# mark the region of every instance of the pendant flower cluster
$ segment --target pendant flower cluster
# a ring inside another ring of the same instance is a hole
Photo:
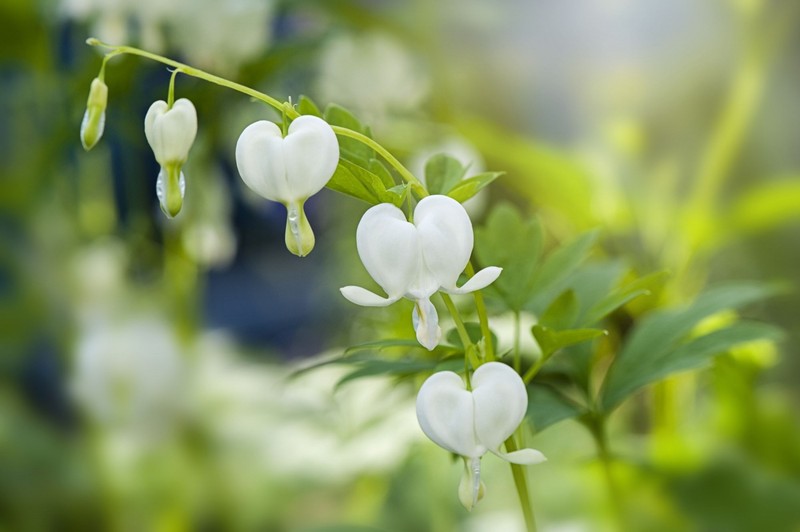
[[[310,253],[315,244],[315,237],[303,209],[305,201],[324,187],[334,174],[339,160],[339,146],[335,133],[329,124],[320,118],[310,115],[305,115],[297,118],[289,125],[287,135],[283,136],[281,129],[274,123],[262,120],[249,125],[241,134],[236,147],[237,166],[243,180],[251,189],[266,199],[282,203],[287,209],[287,221],[285,235],[286,246],[293,254],[302,257]]]
[[[181,211],[185,190],[185,179],[182,169],[197,133],[197,116],[195,108],[190,100],[181,97],[170,106],[163,100],[156,101],[150,107],[144,120],[145,135],[157,161],[161,166],[156,185],[157,194],[162,210],[168,218],[173,218]]]
[[[353,303],[364,306],[387,306],[405,297],[415,302],[412,318],[418,342],[431,351],[439,344],[441,336],[437,311],[429,299],[439,290],[452,294],[464,294],[485,288],[499,276],[502,268],[491,266],[479,271],[460,288],[456,284],[472,253],[474,236],[471,222],[462,204],[447,196],[433,195],[424,198],[417,204],[412,222],[407,221],[402,211],[394,205],[386,203],[374,206],[365,213],[358,226],[356,235],[358,253],[367,271],[386,293],[388,297],[384,297],[357,286],[347,286],[340,289],[343,296]]]
[[[464,458],[466,468],[459,490],[459,497],[462,503],[469,511],[482,496],[485,489],[480,479],[480,459],[488,451],[511,463],[530,465],[547,460],[542,453],[533,449],[522,449],[509,453],[502,452],[501,446],[514,432],[525,417],[528,404],[527,391],[521,378],[512,368],[499,362],[490,362],[480,366],[474,373],[471,380],[472,390],[467,390],[460,376],[450,371],[439,372],[432,375],[424,382],[417,397],[416,410],[418,421],[423,432],[437,445]]]

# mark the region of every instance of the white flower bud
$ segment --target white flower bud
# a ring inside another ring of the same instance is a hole
[[[107,104],[108,89],[105,83],[99,78],[94,78],[91,84],[85,113],[81,125],[80,134],[81,142],[85,150],[90,151],[103,135],[105,122],[105,112]]]

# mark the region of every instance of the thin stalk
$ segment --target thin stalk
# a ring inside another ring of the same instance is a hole
[[[103,68],[106,61],[112,57],[125,54],[140,56],[172,67],[179,70],[184,74],[237,91],[269,105],[279,112],[292,119],[301,116],[292,105],[287,102],[282,102],[266,94],[246,86],[212,74],[160,55],[129,46],[116,46],[105,43],[95,38],[91,38],[86,41],[89,45],[102,47],[112,50],[104,57]],[[372,139],[358,132],[339,126],[332,126],[334,132],[338,135],[354,139],[370,147],[384,158],[412,188],[419,197],[427,196],[427,192],[423,184],[384,147]]]
[[[484,339],[484,346],[485,356],[487,361],[492,361],[496,360],[491,332],[488,319],[488,314],[481,290],[475,290],[473,295],[481,329],[481,332]],[[466,274],[471,277],[476,273],[471,262],[467,262]]]
[[[441,297],[445,304],[454,321],[455,326],[465,351],[465,357],[468,358],[474,369],[478,367],[482,364],[475,353],[474,346],[470,338],[459,312],[458,311],[450,296],[442,292],[440,292]]]
[[[613,462],[609,448],[604,417],[598,417],[591,426],[590,429],[596,444],[597,452],[602,465],[609,498],[616,522],[619,530],[625,530],[625,524],[621,493],[613,473]]]
[[[528,532],[536,532],[537,529],[526,478],[524,466],[518,464],[510,463],[512,474],[517,492],[519,497],[526,526]],[[505,441],[505,449],[509,453],[519,450],[513,435]]]
[[[513,356],[514,369],[520,374],[521,368],[520,338],[520,330],[521,326],[520,321],[521,320],[519,311],[514,311],[514,333]]]

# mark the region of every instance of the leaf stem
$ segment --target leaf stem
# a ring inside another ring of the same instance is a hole
[[[519,497],[526,526],[528,532],[536,532],[537,529],[526,478],[524,466],[518,464],[510,463],[512,474],[517,492]],[[515,438],[512,434],[505,442],[506,451],[509,453],[519,450]]]
[[[613,460],[609,448],[606,427],[606,418],[602,415],[597,415],[588,426],[593,436],[597,448],[597,452],[603,468],[604,477],[615,519],[619,530],[625,530],[625,524],[624,515],[620,490],[613,473]]]

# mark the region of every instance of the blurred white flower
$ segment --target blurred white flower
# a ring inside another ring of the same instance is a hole
[[[415,208],[413,223],[407,221],[402,211],[394,205],[386,203],[374,206],[366,212],[359,223],[356,236],[358,253],[366,269],[387,294],[385,298],[358,286],[347,286],[340,289],[343,296],[353,303],[364,306],[387,306],[405,297],[415,302],[412,318],[418,341],[430,351],[437,346],[441,336],[437,311],[429,299],[439,290],[453,294],[463,294],[482,289],[492,283],[501,274],[502,268],[491,266],[478,272],[460,288],[456,284],[472,253],[474,236],[471,222],[462,205],[453,199],[442,195],[432,195],[422,199]]]
[[[136,438],[146,439],[170,430],[181,410],[185,384],[186,370],[176,338],[168,324],[154,316],[134,314],[123,318],[101,320],[83,328],[77,341],[70,380],[70,388],[76,401],[88,418],[98,426],[112,432],[121,432]]]
[[[276,3],[271,0],[234,0],[223,2],[212,0],[174,0],[167,2],[156,0],[61,0],[60,11],[66,17],[88,22],[92,25],[91,31],[94,36],[112,44],[128,44],[137,45],[157,53],[163,52],[166,41],[165,36],[169,34],[169,43],[194,66],[227,74],[235,71],[240,66],[264,53],[271,41],[271,23]]]
[[[508,453],[502,451],[501,446],[514,432],[524,418],[528,407],[528,398],[525,386],[519,375],[507,365],[497,362],[489,362],[479,367],[471,377],[472,390],[467,390],[459,374],[449,371],[435,372],[423,384],[417,397],[416,408],[418,421],[424,433],[436,444],[449,451],[465,458],[465,474],[459,489],[459,497],[463,505],[469,510],[477,503],[483,491],[480,475],[480,459],[488,451],[507,461],[518,464],[535,464],[546,460],[541,452],[531,449],[523,449]]]
[[[194,403],[197,413],[210,431],[216,451],[247,467],[253,477],[313,481],[317,483],[342,483],[364,474],[383,473],[397,468],[406,457],[412,444],[421,439],[414,416],[412,390],[393,384],[390,379],[381,377],[359,379],[336,389],[336,383],[354,368],[339,366],[325,366],[296,377],[289,377],[291,370],[282,365],[247,362],[241,360],[228,340],[206,334],[198,357],[199,366],[193,389]]]
[[[322,101],[338,103],[351,109],[373,125],[392,112],[405,112],[419,108],[429,91],[429,80],[411,54],[394,38],[382,33],[370,33],[358,36],[342,34],[331,39],[326,45],[320,58],[320,65],[317,83],[317,93]]]

